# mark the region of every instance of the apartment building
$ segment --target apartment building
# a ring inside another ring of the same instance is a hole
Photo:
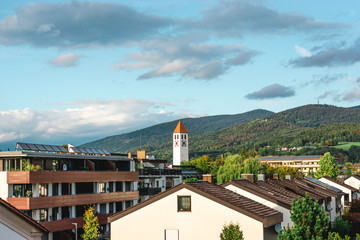
[[[316,172],[320,167],[319,163],[322,156],[320,155],[312,155],[310,156],[276,156],[260,157],[259,159],[260,163],[266,163],[274,167],[281,167],[281,166],[297,168],[298,169],[306,175],[310,173],[311,172]]]
[[[79,228],[77,232],[81,234],[83,223],[83,215],[85,208],[89,205],[94,205],[101,229],[105,233],[109,231],[109,226],[107,218],[113,214],[136,204],[139,198],[139,194],[137,190],[138,173],[135,169],[134,161],[126,157],[112,155],[104,149],[84,148],[68,145],[68,148],[62,146],[21,143],[16,143],[16,151],[6,152],[0,152],[0,197],[22,211],[29,216],[38,221],[50,231],[48,239],[74,239],[74,227]]]

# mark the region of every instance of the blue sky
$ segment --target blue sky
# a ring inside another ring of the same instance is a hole
[[[0,81],[1,91],[0,112],[0,149],[12,148],[16,141],[59,144],[66,143],[80,144],[106,136],[113,135],[180,118],[222,114],[234,114],[261,108],[277,112],[306,104],[321,103],[347,107],[360,105],[360,76],[359,72],[360,52],[360,3],[355,0],[333,1],[280,0],[236,1],[210,1],[206,0],[162,1],[40,1],[14,0],[0,2]]]

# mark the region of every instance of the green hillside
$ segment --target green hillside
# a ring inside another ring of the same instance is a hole
[[[295,108],[291,109],[272,115],[270,118],[275,120],[302,127],[312,127],[319,126],[323,124],[344,123],[360,123],[360,112],[358,108],[345,108],[328,105],[321,105],[308,105]]]
[[[158,146],[167,142],[170,143],[172,134],[179,120],[156,125],[143,129],[129,133],[112,136],[108,137],[88,143],[81,145],[84,147],[88,147],[105,148],[112,152],[126,152],[133,148],[139,149],[140,144],[148,146],[146,145]],[[191,118],[181,119],[189,133],[193,137],[223,129],[236,124],[245,123],[253,120],[269,116],[274,113],[272,112],[260,109],[240,114],[232,115],[223,115],[211,116],[196,118]],[[139,142],[141,137],[141,143]]]

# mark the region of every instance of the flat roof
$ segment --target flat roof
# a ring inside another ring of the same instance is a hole
[[[65,153],[40,152],[22,151],[13,151],[9,152],[0,152],[0,158],[4,158],[4,157],[8,158],[17,157],[41,158],[63,159],[84,160],[101,160],[120,161],[133,161],[133,160],[126,157],[121,156],[105,155],[87,155],[83,154]]]
[[[259,161],[268,160],[298,160],[311,159],[315,160],[319,159],[323,156],[319,155],[309,155],[307,156],[275,156],[259,157]]]

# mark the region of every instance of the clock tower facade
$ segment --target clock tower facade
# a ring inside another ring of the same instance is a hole
[[[186,129],[181,121],[179,121],[179,122],[173,133],[173,165],[176,166],[180,166],[181,162],[184,161],[189,161],[188,146],[188,133]]]

